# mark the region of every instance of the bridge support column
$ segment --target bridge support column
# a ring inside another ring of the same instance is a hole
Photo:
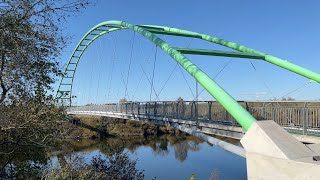
[[[246,151],[247,169],[248,179],[279,179],[283,180],[290,179],[319,179],[320,171],[320,144],[304,145],[273,121],[269,120],[265,121],[260,121],[254,122],[243,138],[241,139],[241,143],[244,147]]]

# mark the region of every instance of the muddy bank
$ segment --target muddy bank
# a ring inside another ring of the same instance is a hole
[[[89,138],[92,139],[97,138],[101,138],[113,136],[117,137],[140,136],[157,136],[166,134],[175,135],[180,135],[185,133],[179,130],[172,127],[159,125],[143,122],[121,119],[107,117],[103,117],[82,115],[78,115],[72,117],[68,126],[70,126],[66,136],[68,139],[72,139],[76,138],[83,139]]]

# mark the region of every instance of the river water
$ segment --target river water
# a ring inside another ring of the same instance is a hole
[[[236,155],[216,146],[213,146],[199,139],[192,136],[180,136],[165,135],[158,137],[152,137],[142,138],[138,137],[124,138],[109,138],[101,141],[89,140],[73,141],[67,144],[74,149],[74,153],[84,158],[86,162],[90,162],[93,156],[101,155],[105,157],[112,154],[114,150],[122,148],[129,154],[131,159],[137,160],[137,169],[144,170],[145,179],[150,180],[155,178],[162,180],[179,180],[190,179],[191,174],[194,174],[197,180],[218,179],[247,179],[246,168],[246,162],[245,158]],[[223,139],[234,144],[239,144],[239,140]],[[52,159],[53,163],[58,163],[58,159],[55,155]]]

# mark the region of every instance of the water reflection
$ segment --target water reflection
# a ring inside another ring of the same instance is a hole
[[[209,144],[198,138],[191,136],[180,136],[164,135],[159,137],[133,137],[111,138],[101,141],[84,140],[80,141],[73,141],[67,144],[71,148],[72,148],[86,159],[86,162],[90,161],[95,155],[102,155],[106,157],[111,156],[116,150],[124,150],[130,153],[130,158],[134,159],[138,159],[137,166],[138,170],[145,170],[145,179],[151,179],[155,177],[158,179],[189,179],[192,174],[198,179],[246,179],[246,168],[245,159],[239,156],[233,154],[223,149]],[[223,139],[234,144],[239,145],[239,140]]]
[[[1,169],[0,178],[7,178],[15,177],[22,179],[25,177],[33,177],[41,175],[44,169],[53,162],[58,167],[65,167],[68,165],[77,166],[73,163],[70,163],[74,157],[79,157],[83,159],[83,163],[90,163],[94,156],[100,155],[105,158],[112,157],[116,152],[123,151],[128,152],[130,159],[138,159],[137,164],[137,169],[141,170],[145,170],[145,179],[151,179],[155,177],[158,179],[189,179],[192,174],[198,179],[246,179],[246,170],[245,159],[236,155],[230,153],[218,147],[209,144],[198,138],[191,136],[180,136],[165,135],[157,137],[134,137],[108,138],[104,140],[97,141],[93,140],[81,140],[79,141],[73,140],[63,143],[60,148],[49,152],[42,148],[21,147],[21,149],[17,149],[15,153],[6,155],[6,156],[1,155],[0,161]],[[234,144],[239,144],[238,140],[223,139]]]
[[[175,156],[176,159],[182,162],[188,157],[188,151],[196,152],[200,150],[199,144],[204,143],[204,141],[198,138],[191,136],[182,136],[164,135],[162,136],[140,137],[132,137],[112,138],[108,138],[102,141],[83,140],[77,141],[71,141],[66,144],[69,150],[72,150],[76,152],[90,152],[96,150],[108,156],[112,156],[116,152],[120,150],[127,150],[132,153],[133,153],[139,148],[143,147],[147,148],[147,147],[152,149],[152,153],[156,156],[166,157],[169,153],[169,146],[173,147]]]
[[[45,148],[41,147],[27,146],[21,146],[9,144],[10,145],[0,145],[0,179],[25,179],[25,177],[36,177],[43,172],[43,170],[46,166],[49,159],[46,152]]]

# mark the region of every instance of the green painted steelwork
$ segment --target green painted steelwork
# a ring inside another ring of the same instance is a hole
[[[243,58],[256,59],[264,59],[264,56],[259,55],[250,53],[234,52],[222,51],[214,50],[198,49],[182,48],[178,47],[174,47],[176,50],[183,54],[187,54],[202,55],[216,56],[229,57]]]
[[[238,44],[214,37],[194,32],[169,27],[145,25],[135,25],[120,21],[107,21],[97,25],[87,32],[78,44],[73,52],[65,70],[65,77],[62,77],[57,93],[57,99],[69,99],[69,105],[71,105],[72,95],[72,88],[76,70],[80,59],[87,47],[94,41],[101,36],[114,31],[125,29],[130,29],[140,34],[155,44],[174,59],[177,62],[191,75],[231,114],[244,129],[248,130],[255,120],[250,113],[249,113],[234,99],[213,80],[181,53],[177,48],[173,47],[155,35],[156,34],[163,34],[177,36],[191,37],[204,40],[234,49],[250,56],[245,58],[256,57],[259,59],[264,59],[264,60],[299,74],[309,78],[318,82],[320,82],[320,75],[307,69],[301,67],[280,59],[246,47]],[[227,56],[232,54],[240,56],[240,53],[233,52],[229,53],[224,52],[225,54],[221,53],[218,55]],[[64,84],[72,84],[67,87],[64,87]],[[69,67],[70,64],[74,64],[73,67]],[[71,69],[72,74],[68,74]],[[190,50],[186,51],[184,52],[192,52]],[[111,28],[109,29],[101,29],[104,28]],[[65,83],[66,80],[69,83]],[[66,90],[62,88],[68,88]],[[181,51],[184,50],[180,48]]]
[[[165,33],[172,35],[181,36],[185,35],[187,37],[192,37],[197,38],[211,42],[242,52],[249,53],[251,53],[259,55],[264,56],[264,60],[268,62],[288,70],[298,74],[315,81],[319,83],[320,81],[320,74],[314,72],[310,70],[294,64],[289,62],[289,61],[278,58],[267,54],[247,47],[239,44],[222,39],[215,37],[190,31],[174,28],[162,26],[143,25],[143,28],[144,27],[149,30],[156,34],[167,34]]]

